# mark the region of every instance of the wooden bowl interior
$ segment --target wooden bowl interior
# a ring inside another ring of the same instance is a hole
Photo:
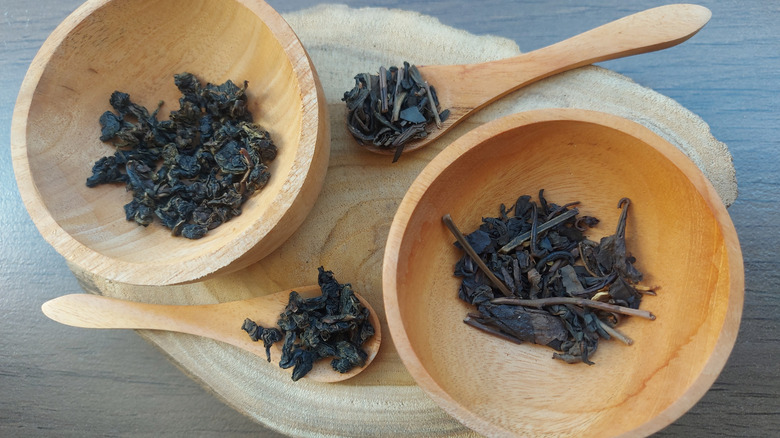
[[[291,190],[288,176],[294,164],[301,136],[301,98],[300,85],[291,63],[277,38],[257,15],[236,1],[142,0],[115,0],[101,6],[72,29],[55,51],[42,73],[31,103],[27,128],[27,157],[36,190],[55,222],[81,244],[103,255],[131,263],[176,263],[218,250],[225,242],[241,236],[251,224],[267,222],[270,229],[284,212],[280,206]],[[192,72],[204,82],[221,83],[229,79],[240,85],[247,79],[250,107],[256,121],[270,132],[280,152],[271,166],[270,183],[244,205],[242,214],[212,231],[195,245],[186,238],[170,238],[170,231],[157,222],[145,228],[125,220],[123,206],[132,199],[122,185],[105,185],[87,189],[85,182],[96,159],[113,153],[113,147],[100,141],[99,117],[104,111],[111,110],[108,100],[114,90],[128,92],[134,101],[153,111],[159,100],[165,100],[159,118],[166,119],[171,109],[178,109],[179,92],[173,83],[173,74]]]
[[[396,345],[412,375],[446,410],[468,426],[486,434],[612,436],[636,429],[673,405],[700,376],[715,347],[728,312],[730,275],[723,233],[715,215],[683,171],[654,148],[624,132],[594,123],[575,121],[547,121],[514,128],[479,143],[438,174],[413,208],[398,249],[396,284],[397,303],[400,322],[388,318]],[[619,328],[636,342],[630,348],[617,341],[602,341],[593,360],[596,365],[571,365],[552,359],[552,349],[530,344],[516,345],[478,331],[461,322],[471,307],[456,298],[460,281],[453,276],[453,266],[462,253],[453,246],[454,239],[440,220],[448,212],[465,234],[475,230],[483,217],[499,215],[498,204],[512,205],[518,196],[528,194],[536,198],[542,188],[548,201],[560,204],[579,200],[581,213],[598,217],[602,222],[587,235],[594,240],[613,233],[619,216],[618,199],[631,198],[626,242],[645,278],[643,284],[660,286],[657,297],[646,297],[641,306],[657,315],[655,322],[631,317]],[[403,336],[396,337],[392,327],[398,323]]]

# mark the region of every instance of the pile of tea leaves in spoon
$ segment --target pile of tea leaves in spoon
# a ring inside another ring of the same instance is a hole
[[[425,81],[416,67],[404,61],[403,67],[390,66],[390,68],[380,67],[378,74],[362,73],[355,76],[355,85],[353,89],[344,93],[342,100],[346,102],[347,110],[347,127],[355,139],[361,144],[369,143],[381,149],[395,150],[393,163],[399,159],[406,143],[413,140],[427,137],[427,126],[434,124],[439,128],[450,112],[446,109],[441,112],[435,88]]]
[[[342,284],[337,281],[332,271],[327,271],[319,267],[318,282],[322,293],[319,297],[303,298],[295,290],[290,293],[288,303],[277,322],[278,327],[263,327],[247,317],[241,327],[253,341],[263,341],[268,361],[271,361],[270,348],[275,342],[282,341],[282,353],[279,366],[284,369],[293,368],[291,380],[296,381],[303,377],[312,369],[315,362],[321,359],[332,358],[330,365],[335,371],[346,373],[356,367],[364,367],[368,356],[362,345],[376,333],[370,321],[370,310],[362,304],[353,292],[350,283]]]
[[[655,295],[654,289],[640,286],[643,275],[634,266],[636,261],[626,249],[626,225],[630,200],[625,197],[618,202],[621,213],[615,233],[602,239],[597,243],[586,238],[583,232],[599,223],[598,219],[590,216],[579,216],[578,201],[560,206],[547,201],[542,190],[536,203],[529,195],[521,196],[510,209],[501,204],[499,217],[483,218],[481,227],[464,237],[448,214],[442,219],[457,240],[455,245],[466,253],[455,265],[454,275],[460,278],[459,298],[476,307],[476,311],[468,314],[464,322],[478,329],[516,343],[529,342],[548,346],[556,350],[552,357],[571,363],[591,363],[600,339],[616,338],[629,345],[634,342],[616,328],[625,316],[636,316],[652,320],[656,317],[648,311],[639,309],[643,294]]]

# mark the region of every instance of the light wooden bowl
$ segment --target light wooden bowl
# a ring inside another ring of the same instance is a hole
[[[65,258],[82,269],[112,280],[134,284],[163,285],[189,282],[247,267],[280,246],[300,226],[321,191],[329,157],[330,139],[326,104],[317,74],[297,36],[279,14],[261,0],[99,0],[87,2],[66,19],[43,44],[24,79],[13,116],[11,145],[14,169],[22,199],[41,234]],[[152,110],[160,99],[165,101],[160,117],[167,118],[169,110],[178,109],[179,93],[173,82],[173,76],[186,70],[205,82],[221,83],[230,78],[236,83],[249,82],[248,94],[255,121],[269,131],[280,152],[270,167],[272,175],[268,185],[244,204],[242,213],[196,241],[174,237],[158,222],[144,228],[125,220],[123,206],[131,199],[122,185],[84,186],[94,161],[113,152],[112,147],[100,141],[99,115],[110,108],[108,98],[115,89],[126,92],[138,103]]]
[[[444,410],[469,427],[487,436],[646,436],[672,423],[699,400],[720,373],[734,344],[740,322],[744,290],[743,264],[737,236],[729,215],[708,180],[679,150],[641,125],[612,115],[582,110],[554,109],[525,112],[503,118],[475,129],[446,148],[420,173],[400,205],[389,232],[383,267],[383,293],[390,333],[401,359],[415,380]],[[459,280],[453,276],[453,266],[461,255],[441,218],[448,212],[464,232],[472,232],[485,216],[497,216],[500,202],[511,206],[519,195],[528,194],[535,198],[541,188],[549,201],[560,204],[581,200],[580,212],[603,220],[588,236],[595,240],[613,233],[619,216],[617,203],[623,196],[632,199],[626,242],[645,278],[644,284],[661,286],[656,297],[645,297],[641,306],[658,316],[655,321],[629,317],[620,329],[635,341],[631,347],[615,341],[601,341],[592,366],[567,364],[552,358],[552,349],[530,344],[517,345],[477,331],[462,322],[471,307],[457,298]]]

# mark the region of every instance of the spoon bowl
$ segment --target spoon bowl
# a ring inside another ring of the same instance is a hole
[[[275,327],[278,319],[288,302],[290,290],[245,300],[205,305],[164,305],[141,303],[88,294],[75,294],[65,295],[46,302],[42,306],[43,313],[52,320],[75,327],[110,329],[161,330],[191,334],[220,341],[251,352],[266,360],[266,352],[262,342],[254,342],[240,326],[247,317],[264,327]],[[376,333],[362,345],[368,356],[364,367],[356,367],[346,373],[340,373],[334,370],[324,361],[319,361],[305,377],[314,381],[332,383],[349,379],[364,370],[376,356],[381,342],[381,326],[376,312],[363,297],[356,293],[354,294],[370,312],[370,321]],[[319,286],[313,285],[294,289],[305,299],[321,294]],[[271,365],[276,366],[281,355],[281,342],[275,342],[271,348]]]
[[[710,20],[711,10],[701,6],[689,4],[673,4],[649,9],[603,25],[550,46],[513,57],[484,63],[460,65],[427,65],[417,66],[424,80],[435,87],[441,110],[449,109],[450,114],[440,127],[429,128],[427,137],[405,143],[403,150],[407,152],[421,148],[434,141],[477,110],[515,90],[552,75],[597,62],[665,49],[681,43],[692,37]],[[367,142],[364,147],[372,152],[388,155],[396,154],[395,148],[380,148]]]
[[[726,209],[709,181],[680,150],[642,125],[607,113],[570,109],[546,109],[510,115],[478,127],[446,147],[425,167],[400,203],[389,232],[383,264],[383,295],[388,326],[399,356],[414,379],[440,407],[467,426],[486,436],[564,436],[591,437],[650,435],[676,420],[706,393],[725,364],[737,337],[744,296],[744,268],[737,235]],[[619,329],[635,342],[629,346],[615,340],[601,340],[591,366],[552,359],[553,350],[545,346],[513,343],[471,328],[462,321],[474,308],[457,298],[460,282],[452,272],[463,253],[452,244],[456,241],[441,219],[449,213],[465,234],[477,229],[485,217],[497,217],[502,203],[509,209],[520,195],[537,195],[542,188],[546,199],[559,205],[578,201],[581,215],[598,217],[599,224],[585,233],[594,242],[614,232],[619,216],[618,201],[625,196],[632,200],[626,233],[626,248],[636,259],[635,265],[644,275],[643,285],[658,286],[657,296],[646,296],[639,307],[657,316],[654,321],[629,316]]]
[[[300,41],[282,17],[262,0],[191,1],[187,0],[154,1],[90,0],[70,15],[45,42],[30,66],[19,93],[12,122],[11,145],[14,171],[22,200],[40,233],[68,262],[94,275],[123,283],[158,286],[187,283],[246,268],[279,247],[302,223],[320,193],[329,160],[330,140],[327,108],[317,74]],[[96,160],[114,153],[114,146],[100,141],[100,116],[111,108],[108,100],[114,90],[128,93],[133,101],[152,110],[163,100],[159,120],[167,120],[169,111],[178,109],[181,94],[174,84],[173,75],[187,71],[205,82],[220,84],[229,79],[238,85],[248,80],[248,104],[255,121],[268,131],[279,152],[270,165],[271,176],[267,185],[241,205],[242,213],[197,240],[175,237],[157,219],[145,228],[125,219],[124,206],[133,198],[120,183],[88,188],[85,183]]]

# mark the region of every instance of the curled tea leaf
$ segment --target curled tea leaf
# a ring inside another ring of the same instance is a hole
[[[270,348],[274,343],[282,339],[282,332],[275,328],[264,328],[258,325],[253,321],[247,318],[243,324],[242,329],[247,332],[250,338],[254,341],[263,340],[268,362],[271,362]]]
[[[101,158],[95,163],[86,184],[89,188],[104,184],[123,183],[134,197],[125,207],[126,219],[147,227],[156,218],[174,234],[191,239],[199,239],[218,226],[241,213],[241,206],[254,192],[263,188],[271,176],[267,166],[276,156],[277,150],[267,131],[252,122],[252,116],[247,106],[246,81],[241,88],[229,80],[220,85],[202,84],[193,74],[183,73],[174,76],[174,82],[182,94],[179,109],[172,111],[168,120],[157,120],[158,107],[151,115],[146,108],[133,102],[128,93],[114,92],[108,100],[115,112],[107,111],[100,117],[101,141],[111,142],[116,149],[114,155]]]

